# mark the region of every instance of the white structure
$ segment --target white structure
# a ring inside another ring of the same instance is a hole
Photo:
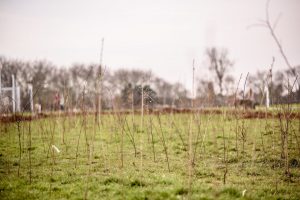
[[[15,77],[16,76],[12,75],[12,86],[10,87],[2,87],[1,78],[1,74],[2,66],[0,62],[0,102],[2,102],[4,106],[8,106],[9,105],[9,101],[8,103],[2,100],[6,99],[8,98],[4,98],[3,93],[4,92],[6,91],[11,92],[11,97],[7,99],[9,99],[10,102],[11,100],[12,105],[12,109],[13,113],[22,111],[21,110],[20,103],[20,87],[16,85]]]
[[[270,104],[269,90],[268,85],[265,86],[266,98],[266,107],[269,108]]]
[[[41,104],[36,103],[34,106],[34,109],[35,113],[40,114],[41,112],[41,108],[42,110]]]
[[[30,110],[32,113],[34,108],[33,107],[33,88],[32,84],[28,84],[29,99],[30,105]]]

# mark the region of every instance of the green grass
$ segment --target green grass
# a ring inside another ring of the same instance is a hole
[[[95,126],[93,116],[88,116],[86,126],[82,127],[82,117],[58,118],[50,118],[21,123],[21,134],[22,158],[19,164],[19,148],[17,124],[0,124],[0,199],[84,199],[87,190],[87,199],[188,199],[189,195],[191,199],[300,199],[300,157],[296,139],[300,140],[299,129],[299,121],[292,121],[289,139],[289,154],[291,177],[287,177],[284,172],[284,162],[281,158],[279,121],[275,119],[242,119],[236,120],[234,116],[212,115],[202,115],[197,118],[200,123],[200,134],[196,142],[198,132],[197,121],[193,121],[191,128],[193,137],[193,148],[197,145],[192,178],[192,185],[190,194],[188,184],[188,165],[189,161],[188,150],[182,143],[188,144],[188,137],[191,115],[187,114],[161,115],[162,127],[169,157],[170,171],[169,173],[157,117],[153,115],[145,116],[143,130],[139,129],[141,119],[136,114],[135,119],[136,128],[134,132],[137,151],[137,157],[135,157],[133,146],[127,133],[123,133],[123,151],[122,147],[122,124],[118,123],[120,119],[124,119],[125,115],[119,117],[111,115],[103,115],[100,127]],[[237,148],[235,137],[236,124],[246,131],[245,148],[242,153],[242,138],[239,130]],[[153,130],[155,153],[155,162],[153,152],[150,131],[150,116],[153,121]],[[223,178],[226,162],[229,167],[225,186],[223,182]],[[223,128],[224,128],[227,158],[225,163],[223,158],[224,148]],[[126,115],[128,126],[132,129],[132,116]],[[76,169],[76,149],[79,133],[80,139]],[[53,144],[62,151],[58,153],[48,147]],[[29,122],[31,127],[31,146],[30,143]],[[31,153],[31,172],[30,170],[29,153]],[[21,171],[18,177],[18,167]],[[65,130],[63,143],[63,130]]]

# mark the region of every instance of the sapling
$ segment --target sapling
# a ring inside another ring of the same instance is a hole
[[[77,160],[79,153],[79,146],[80,140],[82,129],[85,129],[84,131],[86,131],[86,129],[84,126],[86,125],[86,120],[85,122],[86,118],[85,113],[84,100],[85,86],[84,86],[82,94],[81,107],[83,113],[82,114],[82,119],[80,124],[80,128],[78,137],[76,149],[75,164],[75,169],[77,166]],[[86,145],[87,147],[88,149],[88,145]],[[87,137],[85,138],[87,139]],[[87,140],[86,141],[87,144]]]
[[[228,151],[227,153],[226,139],[225,135],[224,126],[222,128],[223,144],[223,161],[225,165],[225,167],[223,177],[223,182],[224,186],[226,184],[226,180],[228,171],[228,166],[227,157]],[[224,121],[223,122],[224,124]]]
[[[131,97],[132,100],[131,108],[132,116],[132,120],[133,134],[136,130],[135,117],[134,100],[135,102],[134,97],[134,87],[132,87],[131,91],[132,99]]]
[[[20,175],[21,162],[22,156],[22,152],[21,137],[21,121],[17,121],[17,127],[18,135],[19,151],[19,155],[18,170],[18,178]]]
[[[272,59],[272,62],[270,66],[269,73],[267,75],[265,82],[265,87],[263,91],[263,98],[265,95],[266,100],[265,115],[265,129],[267,133],[270,132],[270,125],[268,120],[268,116],[269,99],[272,99],[272,91],[271,93],[272,87],[272,72],[275,60],[274,56]],[[262,131],[261,134],[261,138],[263,151],[265,152],[264,140],[263,133]],[[270,89],[270,95],[269,92],[269,87]]]
[[[300,133],[300,129],[296,130],[298,129],[294,127],[292,130],[292,132],[294,135],[295,141],[297,146],[299,157],[300,155],[300,145],[299,140],[297,134],[297,130],[299,134]],[[298,124],[300,124],[300,117],[298,117]],[[294,119],[295,121],[297,120],[295,119]]]
[[[168,150],[167,145],[165,139],[164,132],[162,128],[161,117],[160,118],[160,113],[158,113],[157,117],[159,125],[159,128],[161,135],[160,137],[162,144],[163,145],[166,158],[168,169],[169,173],[170,171],[170,166],[169,161]],[[156,132],[158,133],[159,136],[159,132],[156,128]]]
[[[188,199],[190,199],[191,198],[192,186],[193,167],[193,150],[193,143],[192,145],[193,135],[192,124],[193,122],[192,117],[193,117],[191,114],[189,126],[188,139],[188,145],[189,149],[188,154]]]
[[[183,149],[187,149],[187,145],[184,141],[184,139],[181,133],[181,131],[178,127],[174,121],[174,117],[172,120],[172,126],[175,130],[173,131],[177,134],[178,134],[179,137],[182,144]]]
[[[195,161],[197,152],[197,148],[200,142],[199,141],[201,133],[201,121],[199,115],[197,115],[197,119],[195,119],[195,120],[197,124],[197,133],[195,145],[193,154],[192,163],[194,165],[195,165]]]
[[[79,145],[82,129],[83,125],[82,127],[82,122],[81,124],[78,136],[76,148],[75,161],[75,169],[77,166],[77,160],[79,153]]]
[[[121,148],[120,146],[121,150],[121,168],[125,167],[124,166],[124,127],[123,129],[124,125],[124,122],[120,122],[122,123],[121,127],[122,125],[121,132]]]
[[[116,123],[118,123],[119,129],[121,133],[120,134],[121,139],[120,146],[120,156],[121,164],[121,168],[123,168],[124,164],[124,132],[125,132],[124,128],[125,124],[125,121],[119,112],[118,114],[118,118]]]
[[[126,125],[127,131],[126,130],[124,126],[123,125],[123,129],[128,136],[130,140],[130,142],[132,143],[134,150],[134,154],[136,158],[137,154],[137,151],[135,139],[134,133],[134,129],[132,127],[132,131],[131,128],[129,126],[126,116],[125,117],[124,121]]]
[[[238,142],[238,137],[239,129],[238,131],[239,123],[239,118],[240,120],[239,114],[237,110],[237,106],[236,106],[235,107],[235,113],[234,111],[235,120],[236,124],[235,122],[235,146],[236,156],[238,159],[239,155]],[[238,82],[236,90],[234,95],[235,99],[234,100],[234,104],[236,105],[237,98],[237,94],[239,85],[242,77],[242,74],[241,74]]]
[[[141,84],[141,114],[140,131],[140,170],[142,173],[143,169],[143,137],[144,115],[144,91],[143,84]]]
[[[153,120],[151,115],[149,115],[149,130],[151,137],[152,148],[153,156],[153,161],[156,162],[155,155],[155,144],[153,130]]]
[[[62,143],[66,145],[65,139],[66,125],[66,116],[64,112],[64,109],[66,109],[66,107],[64,107],[62,111],[63,111],[63,113],[61,117],[62,119]],[[64,84],[63,95],[62,99],[63,98],[67,97],[66,92],[66,82],[64,79]],[[66,105],[62,105],[64,106]],[[66,99],[67,101],[67,98]],[[65,102],[66,104],[66,101]]]
[[[282,145],[282,156],[284,156],[285,160],[285,171],[288,176],[290,176],[288,160],[288,137],[290,122],[289,115],[291,110],[290,109],[290,103],[291,105],[290,96],[290,92],[293,90],[289,90],[294,88],[294,84],[297,82],[300,86],[297,73],[295,69],[288,59],[285,51],[284,50],[282,45],[279,40],[277,34],[276,36],[275,29],[277,25],[278,21],[278,19],[273,23],[271,22],[269,14],[269,8],[270,0],[267,0],[266,7],[266,19],[261,21],[259,25],[264,27],[268,29],[274,41],[277,46],[282,57],[285,62],[291,73],[295,78],[295,81],[292,87],[290,88],[289,81],[288,82],[288,102],[287,109],[283,109],[286,111],[284,112],[279,114],[281,139]],[[282,116],[284,118],[285,124],[283,122]]]
[[[246,135],[247,137],[246,133],[245,120],[243,117],[240,129],[240,131],[242,142],[242,153],[245,154],[245,149]],[[243,91],[243,101],[245,98],[245,93],[246,85],[249,74],[249,72],[248,72],[245,79]],[[246,108],[247,107],[243,106],[243,114],[245,114],[246,110]]]
[[[86,184],[84,195],[84,198],[85,200],[88,199],[88,192],[90,181],[91,173],[92,169],[90,168],[92,168],[93,152],[93,148],[90,146],[87,147],[91,149],[88,150],[89,155],[88,153],[88,170]]]
[[[291,126],[291,115],[293,111],[291,105],[291,94],[297,80],[297,76],[293,84],[290,87],[289,79],[287,83],[288,85],[287,90],[288,88],[288,99],[287,106],[283,108],[283,112],[279,114],[280,129],[281,137],[281,145],[282,149],[281,153],[281,157],[284,158],[285,171],[285,175],[289,178],[290,181],[291,177],[291,176],[289,164],[289,137]]]
[[[50,195],[51,197],[52,189],[52,183],[54,174],[55,158],[55,154],[59,154],[60,152],[59,148],[53,144],[51,146],[51,167],[50,182]],[[54,142],[53,140],[52,142]]]
[[[28,124],[28,154],[29,158],[28,156],[29,162],[29,182],[31,185],[32,181],[32,161],[31,156],[32,146],[31,142],[32,144],[31,127],[31,120]]]

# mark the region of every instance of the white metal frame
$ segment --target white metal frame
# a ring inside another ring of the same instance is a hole
[[[2,66],[0,62],[0,97],[2,100],[2,92],[5,91],[10,91],[12,94],[11,98],[12,104],[13,110],[12,108],[13,113],[22,111],[21,110],[20,107],[20,87],[16,85],[15,77],[16,76],[12,75],[12,87],[2,87],[1,78],[1,76]]]

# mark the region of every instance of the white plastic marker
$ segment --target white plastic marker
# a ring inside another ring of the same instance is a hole
[[[52,149],[53,149],[58,153],[60,153],[60,150],[54,145],[52,145]]]
[[[242,196],[244,197],[247,190],[246,189],[242,191]]]

